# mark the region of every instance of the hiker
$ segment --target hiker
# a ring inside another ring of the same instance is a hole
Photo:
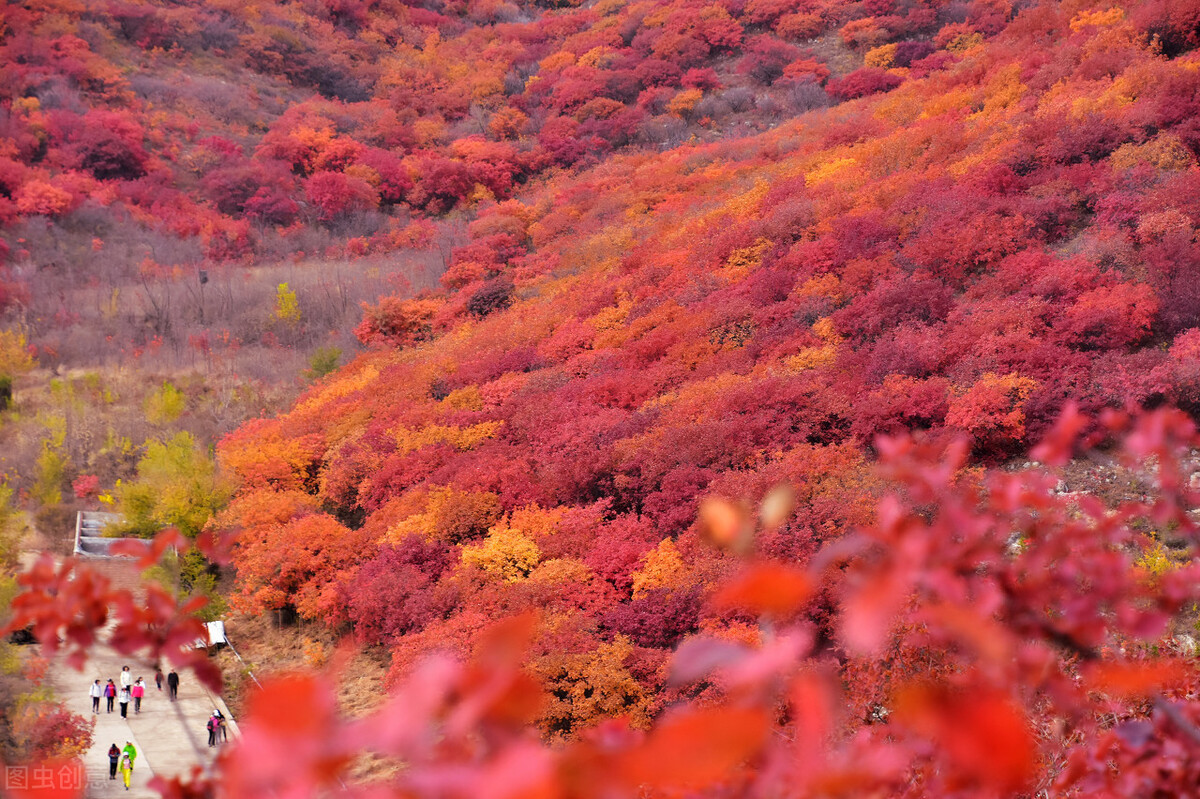
[[[137,750],[131,741],[127,741],[125,746],[121,752],[129,758],[132,769],[137,757]]]
[[[119,762],[121,755],[121,751],[114,742],[108,751],[109,762],[110,780],[115,780]]]
[[[125,746],[122,750],[121,768],[126,788],[128,790],[131,776],[137,756],[137,751],[131,741],[127,741]]]
[[[140,713],[141,704],[145,691],[144,679],[139,676],[131,689],[131,693],[134,703],[135,714]]]
[[[106,699],[106,712],[110,714],[113,710],[115,697],[116,697],[116,689],[112,679],[110,677],[104,687],[104,692],[103,694]]]
[[[226,719],[219,709],[213,711],[218,722],[218,736],[219,742],[223,742],[227,741],[227,728]]]
[[[133,769],[133,763],[128,754],[124,754],[121,759],[120,766],[120,770],[122,774],[125,790],[128,791],[130,787],[131,777]]]
[[[127,718],[127,712],[130,699],[130,689],[123,687],[120,690],[118,698],[118,702],[120,706],[120,714],[122,718]]]
[[[156,666],[155,671],[155,680],[157,688],[161,693],[163,686],[164,676],[160,668],[162,667]]]
[[[92,713],[99,714],[99,701],[103,694],[103,688],[100,683],[100,679],[96,679],[94,683],[90,686],[89,693],[92,703]]]
[[[123,688],[129,688],[132,683],[132,676],[130,672],[130,666],[124,666],[120,675],[120,686]]]
[[[208,719],[206,727],[208,732],[208,746],[212,747],[216,746],[216,738],[219,725],[218,712],[214,710],[213,714]]]
[[[179,683],[179,678],[175,671],[171,670],[167,676],[167,681],[169,692],[169,697],[171,701],[176,701]]]

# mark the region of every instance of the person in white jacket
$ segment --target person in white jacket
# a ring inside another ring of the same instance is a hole
[[[99,712],[99,702],[103,694],[103,690],[99,679],[96,679],[92,685],[90,686],[89,693],[92,703],[92,712],[98,714]]]
[[[133,681],[129,665],[124,666],[120,675],[120,686],[127,689],[131,687]]]

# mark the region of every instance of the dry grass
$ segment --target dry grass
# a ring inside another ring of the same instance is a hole
[[[259,680],[286,671],[319,671],[330,677],[336,686],[338,705],[345,718],[359,718],[380,707],[385,697],[383,681],[388,665],[388,653],[378,648],[362,649],[351,644],[339,645],[332,635],[317,625],[278,626],[270,616],[236,616],[226,621],[227,633],[234,646]],[[225,701],[236,719],[244,714],[247,697],[254,685],[245,666],[227,648],[216,656],[226,682]],[[361,754],[349,772],[354,781],[382,781],[403,767],[390,759]]]
[[[339,646],[333,635],[319,626],[305,624],[279,627],[270,616],[247,616],[237,615],[226,621],[227,636],[259,681],[275,673],[298,670],[328,672],[336,682],[339,707],[346,716],[353,718],[365,715],[379,706],[384,698],[383,681],[388,665],[386,652],[374,648],[365,650],[351,645]],[[253,684],[244,665],[229,650],[223,650],[217,657],[226,679],[226,701],[236,716],[243,711],[247,692]]]

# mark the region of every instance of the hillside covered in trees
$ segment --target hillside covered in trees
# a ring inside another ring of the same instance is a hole
[[[977,459],[1002,460],[1036,442],[1070,399],[1086,410],[1171,403],[1196,410],[1200,385],[1200,251],[1193,239],[1200,190],[1192,112],[1200,75],[1187,51],[1168,58],[1164,43],[1122,12],[1047,6],[1027,9],[995,35],[957,52],[940,50],[943,67],[876,96],[802,116],[755,137],[607,157],[603,164],[480,209],[435,292],[370,306],[357,333],[372,350],[307,394],[279,419],[252,423],[224,441],[219,460],[243,485],[224,522],[243,529],[236,562],[244,610],[286,609],[394,648],[397,677],[433,645],[466,647],[487,621],[530,607],[551,607],[538,669],[567,696],[584,673],[625,686],[603,691],[613,707],[569,701],[546,719],[547,731],[568,732],[606,712],[653,713],[667,653],[686,635],[735,623],[705,610],[704,595],[729,562],[699,539],[695,522],[702,497],[758,502],[778,484],[797,486],[797,511],[755,546],[766,557],[799,562],[868,517],[876,487],[866,472],[874,436],[905,431],[969,435]]]
[[[340,270],[288,313],[286,289],[264,294],[271,321],[222,334],[200,310],[161,328],[128,326],[110,334],[132,350],[166,338],[203,352],[312,345],[353,327],[361,353],[307,390],[287,412],[251,421],[221,440],[217,465],[234,486],[202,536],[208,555],[229,544],[235,611],[298,620],[389,658],[388,683],[417,705],[426,656],[443,652],[511,677],[512,704],[478,711],[483,740],[518,717],[536,726],[545,750],[516,735],[489,763],[555,763],[557,796],[626,795],[596,775],[614,751],[632,784],[764,796],[808,768],[801,795],[1015,796],[1030,788],[1151,795],[1198,774],[1194,655],[1195,557],[1187,453],[1200,403],[1200,8],[1184,0],[1149,2],[790,2],[718,0],[516,4],[501,0],[78,4],[62,0],[13,7],[2,33],[0,208],[9,307],[50,350],[109,319],[102,308],[56,316],[53,281],[139,287],[146,302],[184,289],[202,267],[231,298],[283,260]],[[1109,446],[1129,435],[1122,494],[1092,472],[1003,471],[1049,434],[1036,459],[1062,468],[1081,432]],[[724,765],[696,783],[654,771],[654,758],[692,742]],[[766,731],[839,742],[838,762],[783,752]],[[381,721],[365,728],[407,764],[429,753]],[[1178,765],[1114,789],[1106,763]],[[259,706],[326,701],[315,683],[298,682]],[[487,694],[476,671],[440,683],[449,696]],[[265,775],[235,758],[230,782],[251,796]],[[683,706],[697,714],[676,739],[653,724]],[[518,616],[519,657],[493,625]],[[1179,407],[1138,424],[1112,411]],[[861,783],[848,776],[857,752],[873,764]],[[678,651],[691,652],[694,679],[680,679]],[[328,782],[338,766],[286,778]],[[559,772],[599,779],[588,794]],[[764,699],[784,672],[791,694]],[[890,713],[906,731],[892,750]],[[545,694],[526,702],[524,678]]]

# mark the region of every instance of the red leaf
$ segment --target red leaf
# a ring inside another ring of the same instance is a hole
[[[561,788],[555,779],[554,758],[550,752],[532,742],[521,742],[504,751],[478,774],[472,793],[478,799],[556,799],[562,796]]]
[[[1116,697],[1129,699],[1143,697],[1156,692],[1164,685],[1183,679],[1188,673],[1188,668],[1184,663],[1177,661],[1162,661],[1150,663],[1119,663],[1113,662],[1097,663],[1085,671],[1085,682],[1094,690]]]
[[[713,672],[740,662],[750,655],[750,650],[743,644],[713,638],[697,637],[686,640],[680,644],[671,663],[670,684],[678,686],[688,684],[709,677]]]
[[[327,730],[334,714],[333,699],[329,685],[310,675],[298,674],[290,674],[267,681],[260,690],[249,697],[247,717],[254,719],[255,723],[274,733],[298,738],[317,737]]]
[[[180,550],[188,548],[188,540],[177,528],[169,527],[159,532],[152,540],[148,542],[131,539],[124,539],[114,542],[110,549],[111,554],[138,558],[138,567],[147,568],[156,564],[167,550],[172,547]]]
[[[897,614],[907,598],[908,586],[899,574],[891,572],[872,579],[846,602],[841,619],[841,637],[844,644],[856,653],[869,654],[878,651],[884,644]]]
[[[953,691],[943,686],[914,684],[901,689],[896,698],[896,719],[933,741],[948,761],[952,771],[946,776],[953,786],[987,785],[1006,792],[1019,790],[1031,781],[1036,769],[1035,742],[1025,715],[1007,696],[987,688],[975,687],[962,691]]]
[[[210,529],[204,529],[195,540],[195,547],[211,561],[221,566],[225,566],[232,562],[233,547],[237,537],[236,532],[221,532]]]
[[[117,556],[137,558],[139,567],[145,567],[154,564],[150,543],[146,541],[126,538],[115,541],[109,548],[109,554]]]
[[[813,582],[805,572],[774,563],[762,563],[747,568],[724,585],[714,598],[714,603],[718,608],[737,609],[773,616],[786,616],[798,610],[806,603],[813,593]]]
[[[815,672],[802,672],[792,682],[790,688],[790,706],[792,711],[795,739],[794,757],[798,760],[797,767],[803,773],[813,773],[819,770],[825,759],[825,752],[829,744],[828,738],[834,728],[837,706],[831,680]]]
[[[519,665],[530,645],[537,628],[538,614],[531,611],[507,618],[490,625],[480,633],[476,647],[476,660],[481,666],[514,666]]]
[[[1065,465],[1072,457],[1075,445],[1080,435],[1090,423],[1089,419],[1080,413],[1077,402],[1072,400],[1065,405],[1058,419],[1042,441],[1029,452],[1031,457],[1052,466]]]
[[[741,765],[756,754],[766,740],[769,730],[769,718],[764,710],[750,708],[707,708],[687,711],[664,720],[649,736],[644,744],[621,757],[617,765],[621,775],[633,786],[698,790],[711,785],[729,776]]]
[[[940,603],[931,605],[923,609],[922,615],[931,622],[933,627],[943,629],[971,647],[982,659],[996,663],[1008,662],[1012,658],[1013,640],[1008,630],[990,618],[983,616],[972,607]]]

